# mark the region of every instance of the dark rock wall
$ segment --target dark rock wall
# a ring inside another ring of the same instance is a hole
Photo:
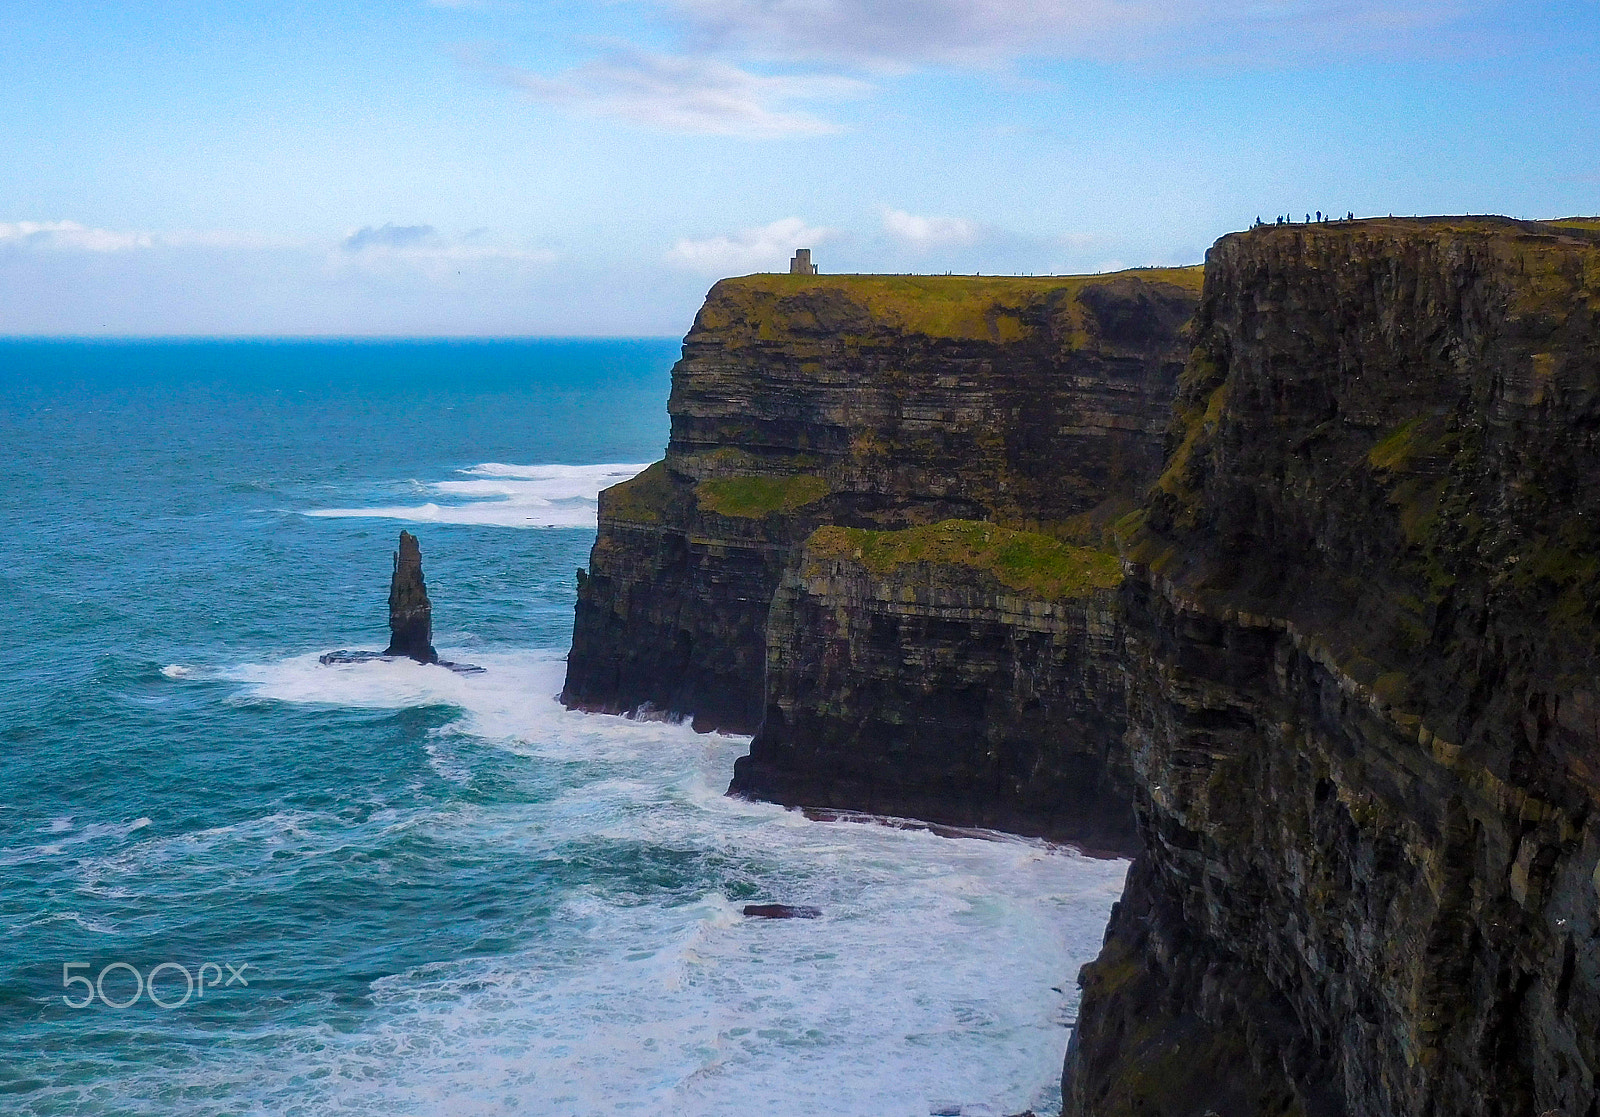
[[[563,701],[574,707],[617,712],[648,707],[694,717],[696,728],[754,732],[761,718],[768,608],[798,545],[818,526],[833,524],[896,528],[960,517],[1060,532],[1094,508],[1126,507],[1160,467],[1162,437],[1184,352],[1177,338],[1198,297],[1198,268],[1090,277],[1015,278],[755,275],[715,285],[686,340],[669,404],[673,429],[665,461],[644,475],[601,494],[599,535],[580,592]]]
[[[825,528],[809,543],[780,585],[769,620],[765,718],[748,754],[737,763],[732,790],[788,803],[848,809],[1049,836],[1107,851],[1133,852],[1132,784],[1119,746],[1123,727],[1121,643],[1114,588],[1122,576],[1115,559],[1040,539],[1035,544],[1096,565],[1102,576],[1057,592],[1010,586],[971,562],[918,561],[875,572],[852,552],[848,534]]]
[[[1145,852],[1111,926],[1104,955],[1084,971],[1085,999],[1066,1079],[1070,1115],[1249,1113],[1532,1115],[1600,1113],[1600,867],[1600,731],[1596,693],[1600,595],[1600,247],[1593,231],[1491,221],[1433,220],[1258,230],[1225,238],[1211,251],[1193,358],[1179,394],[1170,461],[1145,511],[1120,525],[1134,572],[1121,590],[1129,677],[1129,750]]]

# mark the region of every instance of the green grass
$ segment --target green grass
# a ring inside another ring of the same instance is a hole
[[[790,512],[820,500],[831,490],[828,482],[821,476],[803,474],[785,477],[748,476],[703,481],[695,488],[700,508],[728,517],[757,518],[776,513]]]
[[[981,521],[948,520],[932,525],[890,532],[834,527],[819,528],[807,542],[808,560],[850,558],[883,575],[903,566],[918,563],[958,565],[985,571],[1008,587],[1046,599],[1069,599],[1116,587],[1122,580],[1121,562],[1113,555],[1099,550],[1067,544],[1039,534],[1015,531]]]
[[[1035,276],[819,275],[758,274],[720,281],[702,313],[701,327],[725,330],[732,322],[730,311],[754,312],[758,304],[804,292],[835,291],[860,308],[874,323],[902,332],[936,338],[1014,341],[1027,334],[1020,315],[1059,292],[1072,296],[1086,287],[1126,279],[1179,287],[1198,295],[1203,279],[1203,266],[1133,269],[1115,273],[1071,276]],[[769,316],[760,312],[744,314],[748,321],[760,321]]]
[[[605,490],[604,505],[607,516],[613,519],[638,523],[661,523],[672,494],[672,484],[664,462],[656,462],[634,477]]]

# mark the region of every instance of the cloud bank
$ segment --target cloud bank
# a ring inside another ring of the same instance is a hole
[[[484,242],[480,231],[453,238],[442,235],[431,225],[397,225],[387,223],[381,226],[366,226],[351,232],[342,241],[338,252],[330,254],[328,267],[335,272],[356,268],[371,273],[412,270],[439,277],[471,267],[526,268],[552,264],[558,259],[557,254],[547,249],[510,246]]]
[[[966,219],[940,216],[926,217],[895,209],[885,209],[882,214],[882,221],[885,232],[904,246],[917,250],[946,246],[966,246],[975,243],[983,233],[979,223]]]
[[[261,249],[287,246],[291,242],[248,234],[223,231],[178,231],[160,232],[89,227],[72,220],[0,222],[0,250],[46,252],[107,254],[167,248]]]

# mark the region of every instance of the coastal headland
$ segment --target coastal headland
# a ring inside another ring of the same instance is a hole
[[[661,712],[756,735],[731,790],[780,802],[1033,833],[1136,857],[1100,958],[1083,972],[1084,997],[1063,1080],[1068,1115],[1600,1115],[1600,697],[1600,223],[1433,217],[1259,227],[1222,238],[1201,267],[1054,278],[757,275],[718,283],[695,321],[674,376],[666,460],[601,496],[599,535],[580,592],[564,701],[583,709]]]

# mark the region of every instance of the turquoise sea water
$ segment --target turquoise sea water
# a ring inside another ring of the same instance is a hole
[[[9,623],[0,668],[0,1112],[27,1114],[849,1114],[1006,1113],[1052,1106],[1078,966],[1093,955],[1124,867],[1021,841],[952,840],[888,827],[826,823],[721,795],[744,739],[562,710],[555,702],[570,631],[574,576],[593,540],[594,493],[661,455],[672,341],[457,343],[0,343],[0,595]],[[420,536],[441,654],[488,668],[474,677],[412,664],[319,665],[324,650],[383,647],[390,554],[401,525]],[[815,904],[821,920],[762,923],[738,914],[755,899]]]

